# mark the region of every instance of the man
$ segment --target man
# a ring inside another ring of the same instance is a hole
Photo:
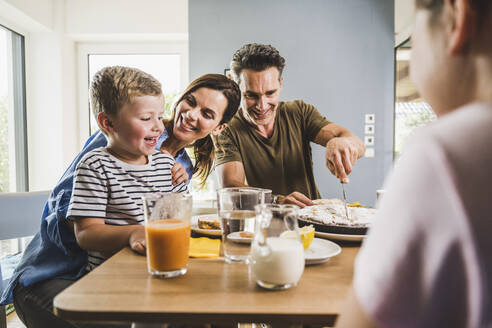
[[[343,183],[348,183],[348,177],[356,160],[364,154],[365,148],[363,142],[348,130],[325,119],[316,108],[299,100],[279,103],[279,97],[282,86],[282,72],[286,61],[273,46],[260,44],[246,44],[235,53],[231,62],[232,75],[240,87],[242,96],[240,109],[227,127],[215,141],[217,156],[217,172],[220,184],[225,187],[239,187],[248,185],[272,189],[274,202],[296,204],[302,207],[313,204],[311,199],[318,199],[320,195],[314,180],[310,141],[326,147],[326,166]]]

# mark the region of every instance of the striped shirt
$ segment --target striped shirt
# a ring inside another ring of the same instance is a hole
[[[141,196],[154,193],[177,192],[187,192],[187,186],[184,182],[173,187],[171,169],[176,162],[172,156],[157,152],[148,157],[148,163],[143,165],[129,164],[118,159],[112,155],[104,148],[98,148],[86,154],[81,160],[77,166],[74,179],[74,187],[67,215],[70,220],[74,220],[86,218],[103,218],[108,225],[128,225],[143,224],[143,210]],[[103,262],[107,258],[98,252],[88,251],[87,272]]]

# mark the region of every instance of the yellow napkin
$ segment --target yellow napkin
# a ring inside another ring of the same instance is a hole
[[[190,238],[190,242],[189,255],[191,257],[201,258],[208,257],[219,257],[220,253],[220,239],[212,239],[205,237],[201,237],[197,238]]]

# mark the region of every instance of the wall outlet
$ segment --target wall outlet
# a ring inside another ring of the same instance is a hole
[[[368,158],[374,158],[375,156],[375,149],[373,148],[366,148],[366,150],[364,156]]]
[[[368,124],[374,124],[375,122],[375,114],[365,114],[365,123]]]
[[[364,142],[366,146],[374,146],[374,136],[370,136],[366,135],[365,137],[365,141]]]
[[[375,126],[374,124],[366,124],[365,127],[365,134],[374,134]]]

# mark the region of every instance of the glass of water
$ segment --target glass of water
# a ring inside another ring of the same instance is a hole
[[[251,243],[253,239],[255,230],[255,206],[261,204],[265,204],[265,193],[262,189],[256,188],[222,188],[217,191],[218,212],[222,225],[222,236],[224,257],[227,263],[248,263]]]

